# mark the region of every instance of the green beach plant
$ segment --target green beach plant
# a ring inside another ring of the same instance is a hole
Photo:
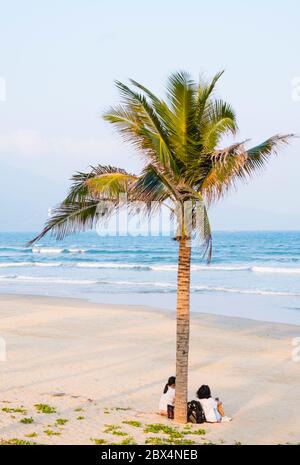
[[[26,418],[22,418],[20,421],[20,423],[25,424],[32,424],[34,421],[32,417],[24,417]]]
[[[31,433],[25,434],[25,437],[30,438],[36,437],[39,435],[35,432],[33,432]]]
[[[187,435],[193,435],[204,436],[206,433],[207,432],[203,429],[194,430],[188,429],[184,429],[182,432],[182,434]]]
[[[123,138],[139,152],[144,163],[141,173],[136,175],[121,168],[110,166],[94,166],[87,172],[77,172],[72,179],[73,183],[67,197],[53,211],[43,230],[29,244],[39,241],[45,234],[50,233],[60,240],[68,234],[84,231],[95,227],[125,206],[129,207],[129,213],[136,214],[136,201],[141,205],[140,210],[147,215],[156,214],[160,206],[165,206],[176,220],[178,225],[175,238],[179,245],[178,250],[176,372],[175,420],[184,424],[187,420],[188,365],[189,349],[191,249],[192,239],[196,234],[203,245],[203,254],[209,263],[212,255],[212,236],[207,209],[226,194],[228,190],[247,180],[256,172],[261,170],[282,145],[287,143],[293,135],[275,135],[254,147],[247,148],[248,141],[236,142],[222,148],[223,136],[235,136],[238,128],[234,110],[228,103],[214,96],[214,90],[223,72],[217,73],[209,83],[201,79],[196,83],[187,72],[176,72],[168,78],[166,99],[162,99],[138,82],[131,80],[129,86],[117,81],[116,85],[121,95],[121,104],[108,110],[104,115],[104,119],[114,125]]]
[[[105,439],[91,438],[89,439],[94,442],[95,445],[102,445],[107,444],[107,441]]]
[[[106,424],[103,432],[107,434],[110,434],[118,436],[127,436],[129,435],[125,432],[120,431],[121,429],[121,427],[117,425],[111,424]]]
[[[135,437],[130,436],[129,437],[123,440],[120,444],[121,445],[137,445],[137,443],[135,439],[133,438]]]
[[[27,414],[27,410],[26,409],[22,407],[12,408],[5,407],[1,409],[3,410],[2,411],[6,413],[19,413],[25,415]]]
[[[126,424],[130,426],[137,427],[141,427],[142,425],[143,424],[139,421],[133,420],[126,420],[121,422],[124,424]]]
[[[55,424],[58,425],[64,425],[70,420],[66,419],[58,418],[57,420],[56,418]]]
[[[36,404],[34,405],[37,411],[37,412],[47,414],[51,414],[56,413],[56,408],[51,406],[47,404]]]
[[[20,446],[27,445],[37,445],[37,443],[28,441],[21,439],[15,438],[11,438],[13,439],[1,440],[0,441],[0,445],[22,445]]]
[[[180,433],[177,429],[167,425],[163,424],[148,424],[144,429],[144,433],[164,433],[177,438],[182,438],[182,433]]]
[[[43,432],[48,436],[59,436],[62,434],[59,432],[57,432],[50,429],[48,429]]]

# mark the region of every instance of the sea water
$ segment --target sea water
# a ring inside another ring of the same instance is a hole
[[[47,237],[34,246],[26,247],[26,243],[35,233],[0,233],[0,293],[40,295],[88,299],[95,302],[145,305],[176,311],[176,288],[178,244],[169,237],[129,236],[104,237],[92,232],[71,236],[59,242]],[[300,232],[215,232],[213,239],[213,258],[210,266],[203,261],[201,248],[194,244],[192,256],[191,279],[191,311],[242,317],[268,321],[300,324]]]

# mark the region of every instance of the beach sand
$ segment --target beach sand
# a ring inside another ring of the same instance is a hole
[[[125,440],[134,441],[142,445],[148,437],[168,438],[162,433],[144,433],[145,425],[160,423],[176,427],[172,422],[156,414],[158,400],[167,378],[175,373],[175,313],[137,306],[98,305],[81,300],[9,295],[2,295],[0,299],[0,337],[5,339],[7,347],[7,362],[0,362],[1,385],[0,404],[0,440],[16,439],[45,444],[93,444],[93,439],[104,440],[109,443],[120,443]],[[273,444],[300,443],[300,362],[292,361],[292,338],[300,336],[300,326],[265,323],[242,319],[192,313],[190,357],[190,399],[201,384],[210,384],[214,395],[221,398],[227,415],[232,416],[234,421],[224,424],[208,424],[192,426],[191,430],[205,429],[206,435],[189,434],[184,437],[197,443],[254,444]],[[47,404],[56,409],[56,413],[38,413],[34,404]],[[111,434],[105,425],[115,425],[121,427],[115,431],[129,435]],[[24,424],[19,421],[24,417],[33,419],[33,423]],[[69,420],[63,425],[56,425],[57,418]],[[122,423],[124,421],[137,421],[136,426]],[[22,405],[26,413],[14,412]],[[28,438],[34,432],[37,436]]]

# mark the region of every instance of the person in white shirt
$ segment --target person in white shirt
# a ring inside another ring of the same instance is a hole
[[[232,420],[230,417],[225,416],[222,406],[222,402],[220,402],[218,398],[213,399],[211,395],[211,391],[208,385],[202,385],[197,392],[197,396],[199,400],[205,415],[206,422],[213,423],[228,422]]]
[[[174,407],[175,401],[175,390],[176,378],[173,376],[168,379],[168,380],[167,384],[166,384],[162,395],[159,402],[159,414],[162,415],[167,416],[168,414],[168,405]]]

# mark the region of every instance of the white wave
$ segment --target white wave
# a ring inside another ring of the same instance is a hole
[[[62,266],[62,263],[60,262],[13,262],[2,262],[4,263],[0,263],[0,268],[28,267],[35,267],[33,266],[42,267],[58,267]]]
[[[50,254],[59,254],[63,252],[64,250],[63,248],[59,248],[43,247],[33,247],[32,250],[33,253]]]
[[[84,253],[88,251],[86,249],[74,248],[70,248],[66,250],[71,253]]]
[[[17,275],[10,275],[4,276],[6,275],[2,276],[4,275],[0,276],[0,281],[4,281],[11,280],[17,278]]]
[[[232,288],[218,287],[202,286],[198,286],[196,285],[191,287],[191,290],[201,291],[218,292],[234,293],[243,294],[259,295],[280,296],[294,296],[299,297],[300,293],[289,292],[281,291],[274,291],[254,289],[244,289]]]
[[[150,268],[151,270],[156,271],[177,271],[177,265],[151,265]]]
[[[42,267],[59,267],[63,266],[63,263],[59,262],[35,262],[34,261],[33,266]]]
[[[103,262],[82,262],[76,264],[77,267],[84,268],[115,269],[137,269],[150,270],[151,268],[150,266],[139,264],[130,264]]]
[[[163,289],[171,291],[176,291],[176,283],[164,282],[142,281],[110,280],[96,280],[74,279],[68,279],[52,277],[40,277],[17,275],[8,275],[4,276],[0,276],[0,281],[9,282],[13,281],[39,283],[65,284],[76,285],[99,285],[122,286],[128,286],[132,292],[138,287],[152,290],[153,289]],[[217,287],[194,285],[190,287],[192,292],[210,292],[255,295],[300,297],[300,293],[283,291],[276,291],[256,289],[245,289],[235,288]]]
[[[263,267],[255,266],[251,268],[253,272],[262,273],[269,273],[296,274],[300,274],[300,268],[274,267]]]
[[[82,280],[70,279],[46,277],[37,277],[29,276],[15,275],[11,275],[9,276],[0,276],[0,281],[12,281],[10,280],[25,282],[47,283],[60,284],[74,284],[79,285],[95,284],[99,283],[95,280]]]
[[[166,288],[172,288],[176,289],[176,285],[171,283],[150,282],[128,281],[120,281],[110,280],[112,281],[104,280],[89,280],[81,279],[83,280],[74,279],[70,279],[51,277],[41,277],[18,275],[8,275],[4,276],[0,276],[0,281],[13,281],[30,282],[43,283],[66,284],[72,284],[81,285],[91,284],[116,285],[123,285],[132,287],[139,286],[146,286]]]
[[[135,287],[136,286],[156,287],[163,288],[176,289],[176,284],[165,282],[166,283],[161,282],[157,282],[137,281],[98,281],[98,284],[102,284],[121,285],[126,285]]]
[[[274,291],[255,289],[242,289],[236,288],[216,287],[193,285],[191,287],[191,291],[198,291],[221,292],[232,293],[245,294],[258,295],[281,296],[300,296],[300,294],[291,292],[279,291]],[[127,285],[133,288],[139,286],[143,287],[160,288],[176,290],[178,286],[174,283],[166,282],[139,281],[138,281],[97,281],[97,284],[122,285]]]
[[[209,265],[203,266],[199,265],[195,265],[195,269],[201,269],[210,270],[231,271],[249,271],[252,269],[248,266],[242,265]]]
[[[31,263],[29,262],[2,262],[4,263],[0,263],[0,268],[17,267],[22,267],[31,266]]]
[[[191,270],[194,271],[215,271],[213,270],[222,271],[245,271],[250,270],[250,266],[229,265],[231,266],[221,265],[200,265],[192,264],[191,266]],[[150,269],[151,268],[154,271],[177,271],[177,265],[173,264],[175,265],[151,265]]]

